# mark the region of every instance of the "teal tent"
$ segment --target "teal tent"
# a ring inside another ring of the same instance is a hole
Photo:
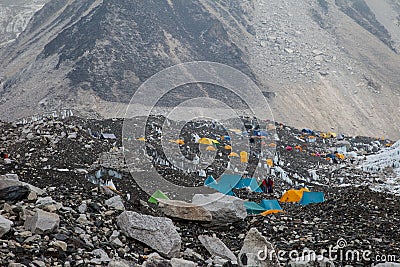
[[[259,214],[265,211],[265,208],[264,208],[256,203],[254,202],[245,202],[244,205],[248,214]]]
[[[261,188],[260,188],[258,183],[256,179],[254,178],[243,178],[236,184],[235,188],[238,189],[240,189],[249,187],[252,192],[262,192]]]
[[[215,179],[211,176],[208,176],[204,183],[205,186],[212,184],[216,184],[217,183]]]
[[[282,209],[279,203],[276,199],[272,200],[262,200],[260,204],[260,206],[261,206],[266,210],[282,210]]]
[[[235,195],[233,191],[232,190],[240,181],[241,180],[241,176],[239,175],[235,175],[223,174],[217,183],[210,175],[206,180],[205,185],[218,191],[224,194],[233,196]],[[212,179],[213,180],[215,181],[213,183]]]
[[[303,206],[313,203],[320,203],[325,201],[323,192],[305,192],[307,191],[303,192],[303,195],[299,203],[299,204]]]

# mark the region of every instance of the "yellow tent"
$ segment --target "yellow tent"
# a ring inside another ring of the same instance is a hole
[[[175,143],[181,145],[185,144],[184,140],[180,139],[176,139],[178,140],[169,140],[169,142]]]
[[[327,134],[328,138],[336,138],[337,136],[337,134],[333,132],[328,132]]]
[[[236,132],[236,133],[240,133],[243,132],[239,129],[229,129],[229,131]]]
[[[273,160],[271,159],[267,159],[266,162],[269,167],[273,167]]]
[[[218,144],[219,142],[213,139],[207,138],[200,138],[198,142],[198,143],[203,144],[209,145]]]
[[[227,150],[231,150],[232,148],[232,146],[228,145],[226,145],[225,148]]]
[[[322,133],[321,132],[320,137],[324,138],[328,138],[328,135],[326,133]]]
[[[216,148],[212,146],[209,146],[205,149],[208,151],[216,151]]]
[[[274,147],[278,146],[274,143],[271,143],[267,145],[270,147]]]
[[[337,153],[336,156],[337,157],[342,160],[346,159],[345,158],[345,156],[343,154],[339,153]]]
[[[301,199],[304,191],[309,192],[311,192],[306,188],[302,188],[299,190],[291,189],[285,192],[282,196],[279,201],[282,202],[299,202]]]
[[[143,137],[139,138],[136,139],[139,141],[145,141],[147,140]]]
[[[239,156],[236,152],[232,152],[227,156],[232,157],[239,157]]]
[[[248,161],[248,153],[245,151],[241,151],[240,154],[240,161],[243,163],[247,163]]]

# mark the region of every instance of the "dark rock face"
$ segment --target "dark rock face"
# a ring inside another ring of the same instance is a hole
[[[361,26],[372,34],[378,38],[390,48],[394,51],[393,42],[389,33],[385,27],[381,24],[377,20],[374,14],[368,6],[364,0],[335,0],[335,4],[346,14],[350,17]]]
[[[122,1],[108,0],[84,17],[83,14],[94,1],[74,2],[56,20],[62,20],[82,18],[74,24],[66,28],[54,39],[45,46],[38,58],[46,58],[56,54],[60,57],[56,68],[73,62],[73,68],[67,75],[73,88],[80,87],[86,89],[93,88],[102,99],[113,101],[127,102],[134,91],[141,83],[154,74],[176,63],[195,60],[214,61],[230,65],[239,69],[254,78],[253,74],[244,60],[242,51],[232,41],[222,23],[216,19],[197,1],[174,0],[170,6],[167,1]],[[62,0],[45,6],[41,13],[45,14],[62,6]],[[32,30],[36,26],[37,20],[32,24]]]

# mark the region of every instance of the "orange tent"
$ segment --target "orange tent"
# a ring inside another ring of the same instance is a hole
[[[232,152],[227,156],[232,157],[239,157],[239,156],[236,152]]]
[[[216,148],[213,146],[209,146],[205,149],[208,151],[216,151]]]
[[[306,188],[302,188],[299,190],[291,189],[285,192],[282,196],[279,201],[282,202],[299,202],[301,199],[304,191],[309,192],[311,192]]]

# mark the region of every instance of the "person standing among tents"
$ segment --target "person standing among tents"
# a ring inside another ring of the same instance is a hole
[[[267,181],[264,177],[263,181],[262,179],[261,188],[264,193],[268,192],[267,191]]]
[[[273,191],[274,181],[269,177],[268,176],[267,185],[267,193],[273,193]]]

